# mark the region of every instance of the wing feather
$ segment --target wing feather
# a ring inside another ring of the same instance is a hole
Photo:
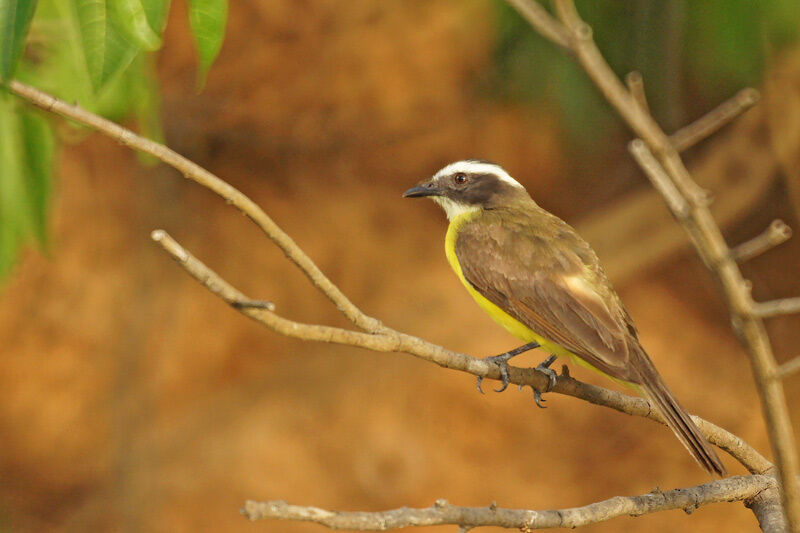
[[[542,337],[558,344],[613,377],[631,381],[628,342],[635,331],[624,308],[600,269],[597,258],[586,243],[560,219],[553,217],[546,224],[520,216],[513,217],[515,222],[485,215],[480,221],[467,224],[460,230],[456,243],[456,254],[466,280],[481,294]]]

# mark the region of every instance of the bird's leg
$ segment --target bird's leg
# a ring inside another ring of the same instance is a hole
[[[505,390],[509,383],[508,366],[507,362],[515,356],[527,351],[540,347],[539,343],[535,342],[531,342],[521,346],[502,354],[484,358],[488,361],[498,365],[500,372],[502,385],[500,389],[495,389],[495,392],[501,392]],[[482,395],[483,393],[481,386],[483,378],[482,376],[477,376],[477,388]]]
[[[557,384],[557,373],[548,367],[556,360],[556,355],[550,355],[549,357],[539,364],[536,368],[536,370],[541,372],[548,376],[549,380],[547,388],[543,391],[540,391],[531,385],[534,395],[534,399],[538,407],[543,408],[547,407],[541,404],[547,401],[542,398],[542,394],[551,390]],[[519,390],[523,389],[524,385],[520,385]]]

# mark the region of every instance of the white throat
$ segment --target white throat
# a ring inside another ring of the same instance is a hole
[[[458,216],[466,213],[479,211],[481,208],[478,206],[457,202],[449,198],[440,196],[432,197],[435,202],[441,206],[445,212],[448,220],[452,220]]]

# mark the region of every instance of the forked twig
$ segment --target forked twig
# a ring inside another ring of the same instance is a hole
[[[685,215],[684,206],[673,198],[667,198],[668,206],[682,206],[675,214],[688,233],[698,254],[709,269],[718,276],[730,306],[732,318],[750,355],[754,375],[761,397],[772,449],[781,480],[783,505],[791,531],[800,532],[800,466],[782,384],[777,378],[778,369],[762,319],[773,314],[798,311],[797,298],[757,305],[751,298],[749,284],[744,278],[708,207],[710,196],[692,179],[675,146],[687,146],[716,129],[756,101],[758,94],[748,90],[739,93],[733,102],[711,113],[677,139],[668,137],[656,122],[618,78],[605,60],[592,39],[592,30],[580,17],[572,0],[555,0],[557,18],[569,36],[568,50],[628,126],[644,143],[673,185],[689,206],[689,215]],[[529,20],[536,30],[546,38],[554,32],[551,27],[545,33],[545,24],[540,20]],[[524,3],[529,10],[534,3],[543,10],[536,0],[518,0],[511,5]],[[553,26],[555,21],[549,20],[546,26]],[[652,169],[643,168],[651,175]]]

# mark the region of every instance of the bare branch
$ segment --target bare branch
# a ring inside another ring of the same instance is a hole
[[[582,507],[542,511],[498,508],[494,505],[487,507],[460,507],[439,499],[433,506],[424,509],[402,508],[379,512],[344,512],[292,505],[282,501],[259,502],[247,500],[241,512],[250,520],[269,519],[313,522],[332,529],[344,529],[362,531],[381,531],[413,526],[456,525],[466,528],[488,526],[525,530],[557,528],[573,528],[605,521],[622,516],[640,516],[661,511],[681,509],[689,513],[702,506],[713,503],[741,501],[756,497],[761,492],[777,486],[775,479],[769,476],[756,475],[731,477],[696,486],[663,492],[656,490],[650,493],[631,497],[616,497]]]
[[[626,75],[625,80],[629,91],[643,112],[650,113],[645,91],[643,77],[639,71],[632,71]]]
[[[634,158],[650,180],[653,186],[664,198],[670,209],[678,219],[684,220],[689,217],[691,209],[690,205],[678,190],[650,151],[645,143],[640,139],[634,139],[629,143],[628,148]]]
[[[743,262],[753,258],[787,241],[792,235],[792,230],[783,220],[775,219],[766,230],[756,237],[737,246],[731,250],[732,257],[737,261]]]
[[[797,357],[783,364],[778,368],[778,372],[776,374],[776,378],[781,379],[785,378],[799,371],[800,371],[800,357]]]
[[[328,342],[362,347],[377,351],[393,351],[397,346],[397,339],[381,334],[372,334],[332,327],[299,323],[281,317],[267,308],[245,307],[239,306],[238,303],[251,300],[231,285],[185,249],[163,230],[154,230],[151,235],[154,241],[161,245],[188,273],[202,284],[210,291],[243,314],[265,325],[274,331],[290,337],[321,342]]]
[[[791,314],[800,312],[800,297],[794,297],[792,298],[779,299],[766,302],[755,302],[752,304],[753,308],[753,313],[758,316],[764,318],[787,314]]]
[[[162,230],[155,230],[152,236],[188,273],[215,294],[246,316],[281,334],[295,338],[354,346],[381,352],[404,352],[447,368],[467,372],[473,375],[497,379],[501,374],[495,365],[486,361],[448,350],[419,338],[386,328],[387,333],[369,334],[327,326],[304,324],[286,319],[268,310],[236,306],[237,302],[249,299],[205,265]],[[577,381],[562,373],[551,391],[579,398],[594,404],[608,407],[627,414],[640,416],[664,423],[659,413],[651,408],[646,400]],[[692,418],[710,442],[718,446],[736,459],[752,473],[762,474],[771,471],[773,465],[738,437],[699,417]],[[548,383],[549,377],[534,369],[523,369],[509,367],[510,383],[532,386],[541,389]]]
[[[738,325],[742,339],[749,352],[755,380],[762,398],[762,406],[782,486],[782,502],[792,531],[800,533],[800,469],[793,431],[781,382],[775,378],[777,366],[762,319],[763,315],[755,312],[748,285],[732,256],[719,227],[708,209],[709,195],[694,182],[670,139],[648,113],[643,110],[610,68],[591,38],[592,30],[580,17],[572,0],[555,0],[556,11],[559,19],[571,34],[574,56],[607,100],[623,119],[632,131],[643,140],[676,188],[691,207],[689,216],[683,220],[679,219],[691,238],[696,250],[706,265],[718,276],[730,306],[734,324]],[[779,309],[794,308],[794,303],[783,303]],[[773,311],[771,306],[760,311]],[[719,120],[709,120],[715,124]]]
[[[788,533],[788,525],[784,518],[781,500],[781,494],[780,487],[776,485],[760,492],[755,496],[745,501],[745,506],[752,510],[757,520],[762,531],[766,533]]]
[[[541,35],[567,51],[571,50],[571,43],[569,34],[560,22],[555,19],[548,13],[546,9],[537,2],[533,2],[525,0],[508,0],[508,3],[518,11]]]
[[[759,92],[752,88],[745,88],[710,112],[695,121],[672,134],[669,138],[673,147],[680,152],[686,150],[695,145],[717,131],[725,125],[756,104],[760,98]]]
[[[89,112],[76,105],[71,105],[35,88],[12,80],[7,86],[11,92],[43,110],[59,114],[102,133],[129,147],[149,154],[178,170],[187,178],[209,189],[237,208],[248,217],[267,235],[325,296],[329,298],[344,315],[359,328],[369,332],[381,331],[383,327],[380,321],[365,314],[352,303],[321,271],[313,262],[275,222],[254,202],[238,190],[200,166],[163,145],[137,135],[133,132],[95,114]]]
[[[685,228],[693,244],[700,250],[704,250],[701,245],[702,237],[691,218],[691,207],[688,202],[680,192],[646,145],[641,139],[633,139],[628,146],[630,152],[651,182],[653,186],[662,196],[670,210]],[[706,266],[712,266],[709,256],[705,253],[699,253]]]
[[[693,181],[674,150],[669,139],[652,117],[639,106],[634,98],[620,81],[603,57],[592,39],[592,29],[580,18],[572,0],[556,0],[555,4],[558,17],[571,35],[574,53],[577,60],[606,99],[623,119],[632,131],[645,142],[670,176],[679,190],[691,201],[706,202],[709,194]],[[528,0],[532,3],[536,0]]]

